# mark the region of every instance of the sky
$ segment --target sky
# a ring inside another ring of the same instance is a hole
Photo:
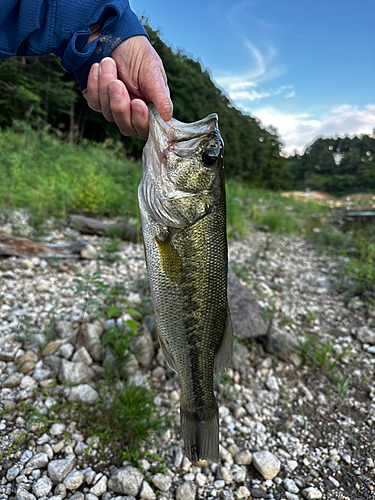
[[[139,15],[147,15],[151,27],[160,30],[162,40],[175,50],[181,49],[189,56],[200,61],[204,69],[209,71],[213,80],[240,110],[260,119],[263,125],[276,127],[281,138],[285,154],[300,153],[318,137],[350,136],[372,132],[375,126],[375,2],[371,0],[254,0],[247,1],[213,0],[192,0],[185,2],[174,0],[130,0],[132,8]]]

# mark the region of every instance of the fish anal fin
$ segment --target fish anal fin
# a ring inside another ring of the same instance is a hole
[[[214,357],[214,376],[217,377],[221,375],[230,364],[232,358],[233,352],[233,333],[229,309],[228,310],[223,338],[220,346]]]
[[[158,237],[154,237],[158,248],[160,259],[161,264],[161,268],[164,273],[169,280],[176,284],[180,284],[183,282],[184,278],[182,263],[179,255],[176,249],[173,244],[171,237],[162,239]]]
[[[158,328],[157,330],[157,335],[159,343],[163,353],[165,359],[168,365],[173,371],[177,373],[178,372],[177,369],[175,362],[173,358],[167,350],[163,341],[161,337]]]

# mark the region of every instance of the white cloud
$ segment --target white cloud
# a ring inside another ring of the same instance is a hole
[[[345,104],[331,109],[325,114],[321,118],[317,118],[308,113],[286,113],[272,107],[266,107],[256,110],[252,109],[251,114],[259,118],[265,126],[273,125],[277,128],[284,144],[284,151],[289,154],[296,150],[301,153],[304,149],[306,145],[311,144],[317,137],[322,136],[330,137],[347,135],[351,136],[368,133],[371,133],[375,125],[375,104],[370,104],[362,108],[352,105]]]
[[[278,95],[282,94],[286,90],[294,88],[290,85],[284,85],[274,90],[264,91],[258,91],[254,89],[248,90],[231,90],[229,93],[229,97],[234,101],[253,101]],[[286,98],[293,97],[295,91],[293,91],[283,96]],[[242,88],[237,85],[236,88]]]

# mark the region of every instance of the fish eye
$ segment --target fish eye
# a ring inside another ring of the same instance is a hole
[[[205,165],[210,166],[214,164],[217,160],[218,156],[215,150],[213,149],[206,149],[202,154],[202,160]]]

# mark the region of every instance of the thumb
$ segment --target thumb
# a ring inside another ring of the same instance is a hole
[[[155,68],[152,78],[147,78],[146,82],[146,86],[144,90],[144,96],[148,102],[152,102],[165,122],[169,122],[171,120],[173,112],[173,104],[170,97],[170,92],[163,66]]]

